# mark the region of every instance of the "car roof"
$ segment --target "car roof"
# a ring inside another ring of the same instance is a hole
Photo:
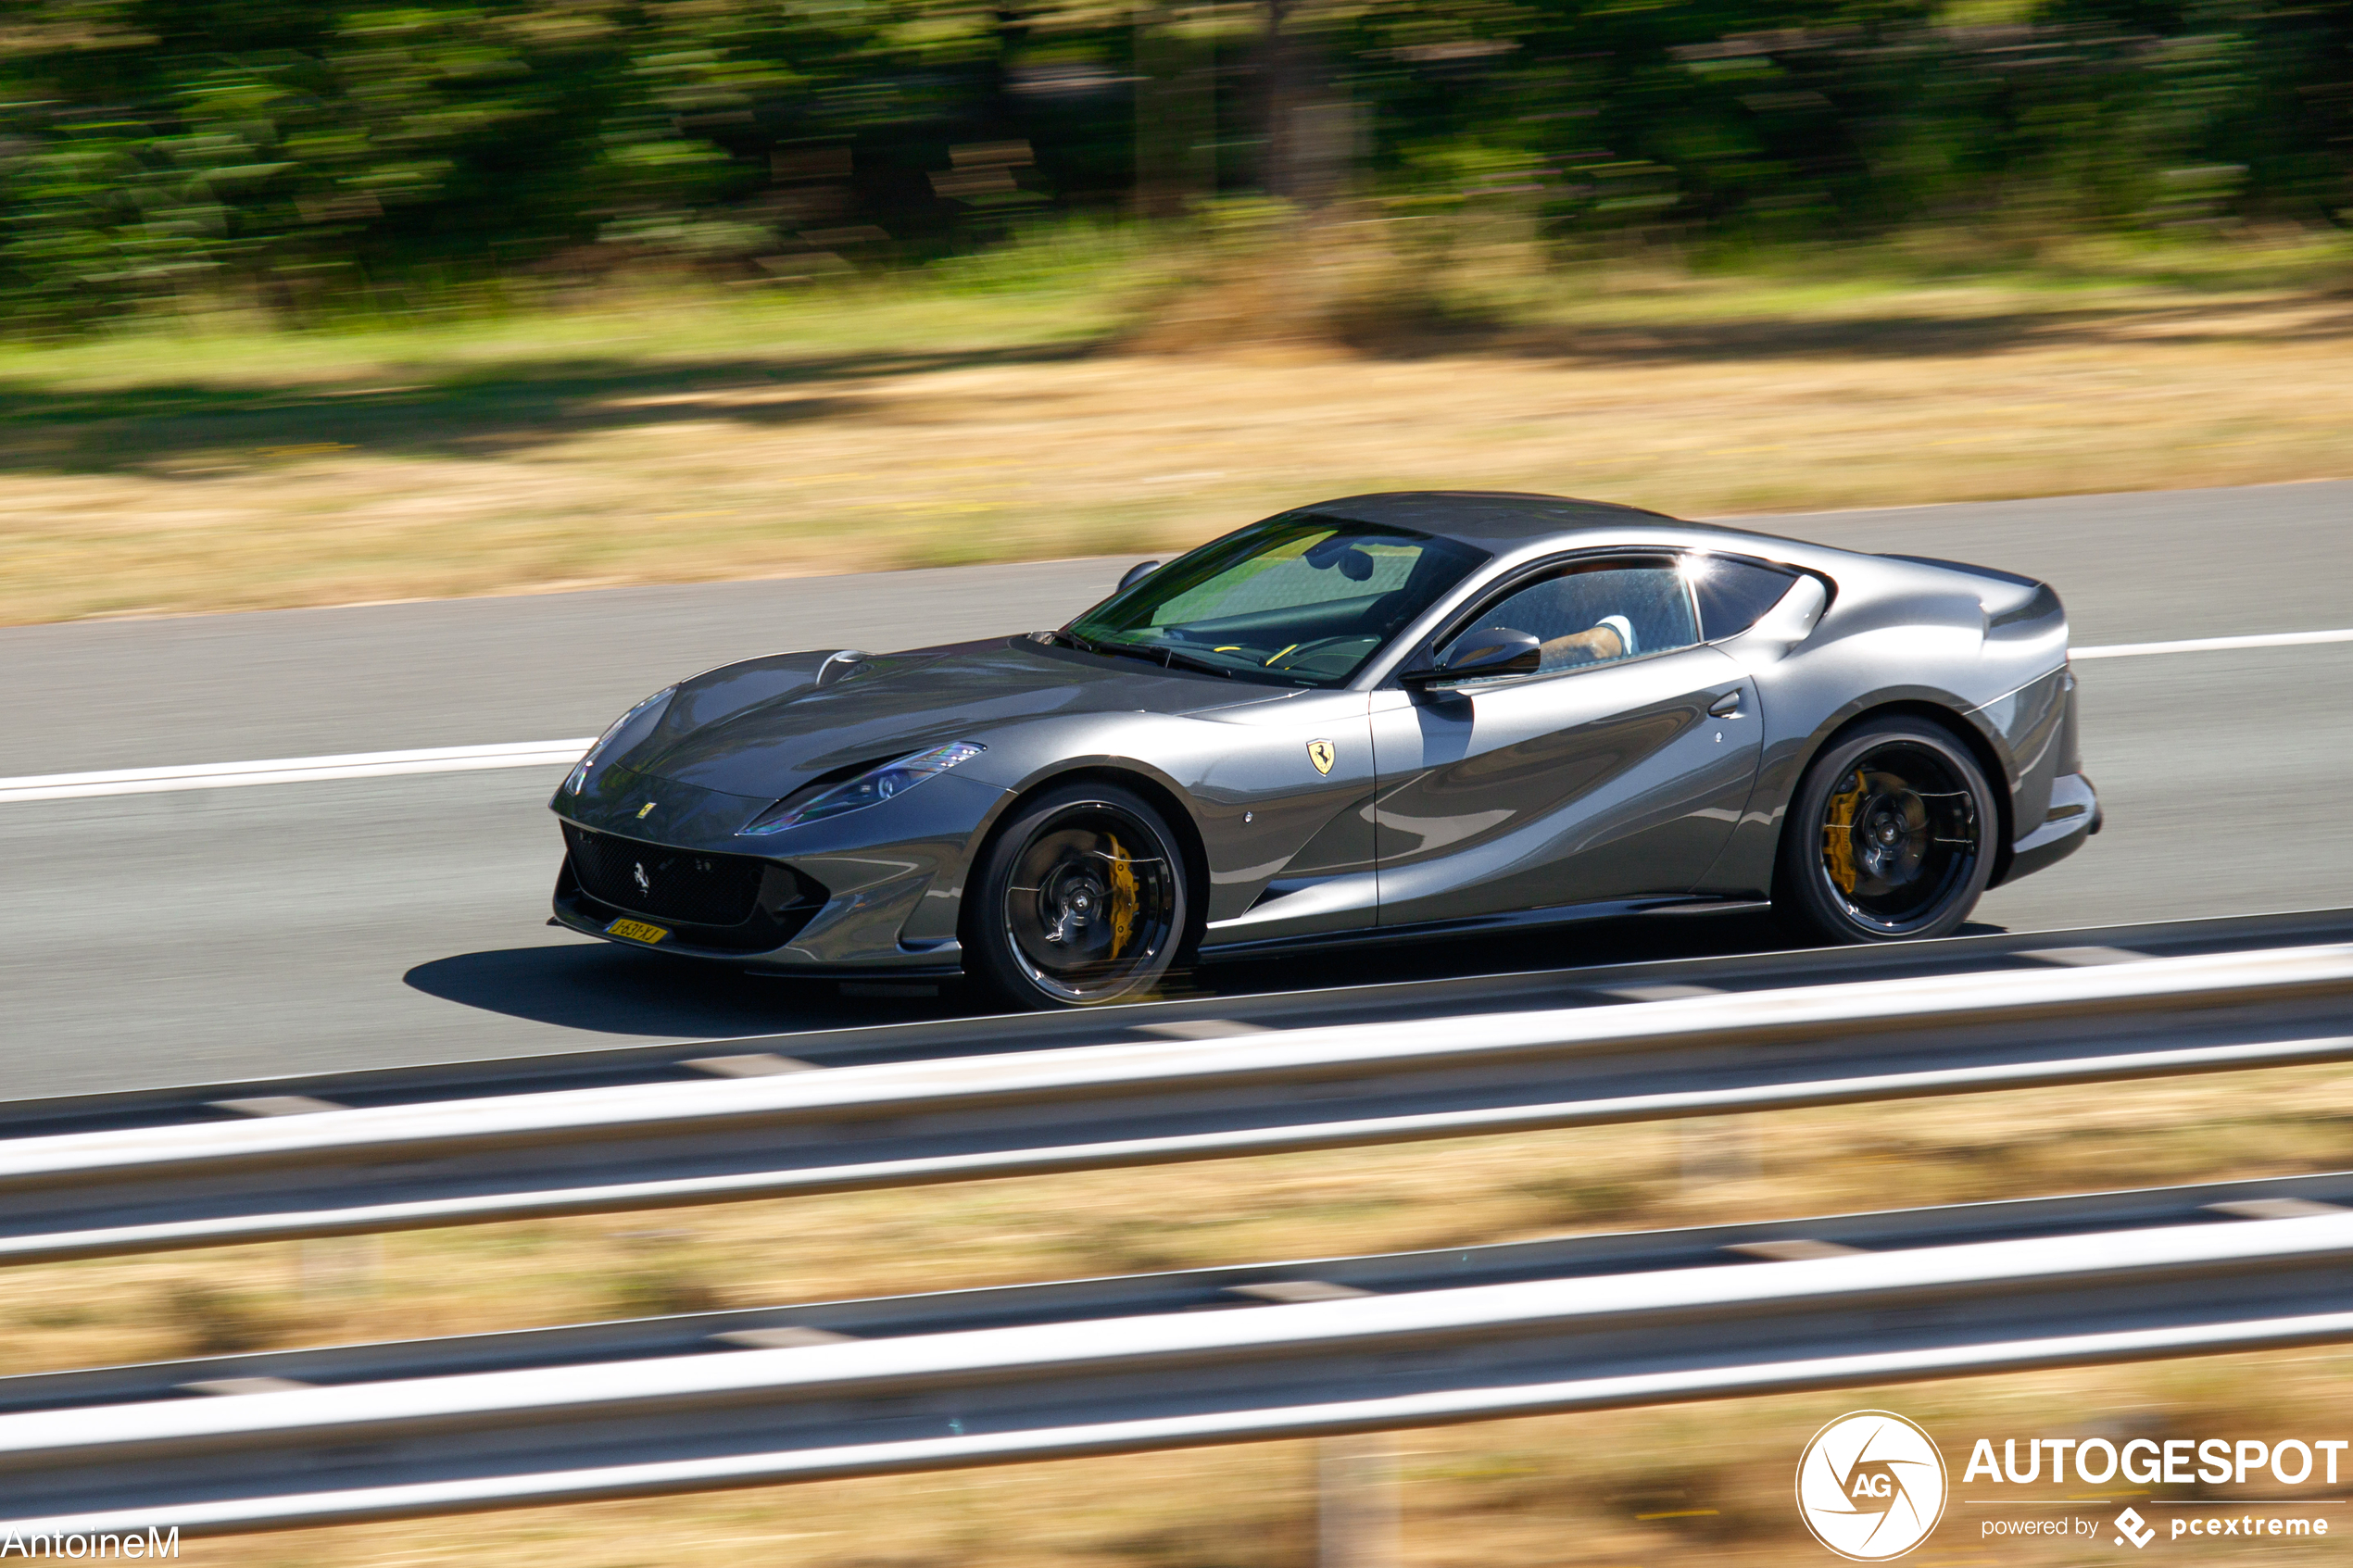
[[[1399,526],[1475,546],[1492,554],[1506,554],[1524,545],[1586,531],[1622,534],[1631,525],[1638,533],[1655,534],[1662,523],[1676,535],[1718,535],[1729,545],[1742,541],[1803,546],[1801,542],[1759,533],[1685,521],[1648,509],[1618,504],[1529,493],[1470,491],[1413,491],[1356,495],[1299,508],[1296,512],[1361,522]]]

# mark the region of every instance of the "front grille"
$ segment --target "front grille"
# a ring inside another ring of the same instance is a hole
[[[563,824],[574,876],[587,896],[618,909],[688,924],[732,926],[749,920],[755,911],[767,863],[752,858],[671,849],[598,834],[569,823]]]

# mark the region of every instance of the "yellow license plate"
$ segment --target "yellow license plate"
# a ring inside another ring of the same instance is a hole
[[[670,932],[665,928],[624,918],[615,920],[605,928],[606,934],[652,944],[658,943],[669,935]]]

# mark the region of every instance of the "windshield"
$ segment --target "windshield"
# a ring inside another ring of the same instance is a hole
[[[1286,684],[1337,685],[1348,681],[1367,659],[1484,558],[1482,551],[1408,530],[1304,513],[1272,518],[1212,542],[1173,561],[1077,619],[1065,630],[1073,638],[1108,652],[1137,652],[1169,663]]]

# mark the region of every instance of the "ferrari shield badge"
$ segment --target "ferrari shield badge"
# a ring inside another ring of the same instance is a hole
[[[1331,743],[1325,739],[1315,739],[1306,743],[1306,749],[1311,761],[1320,774],[1328,774],[1334,765],[1335,752]]]
[[[648,801],[644,804],[637,814],[638,819],[642,820],[655,809],[657,802]]]

